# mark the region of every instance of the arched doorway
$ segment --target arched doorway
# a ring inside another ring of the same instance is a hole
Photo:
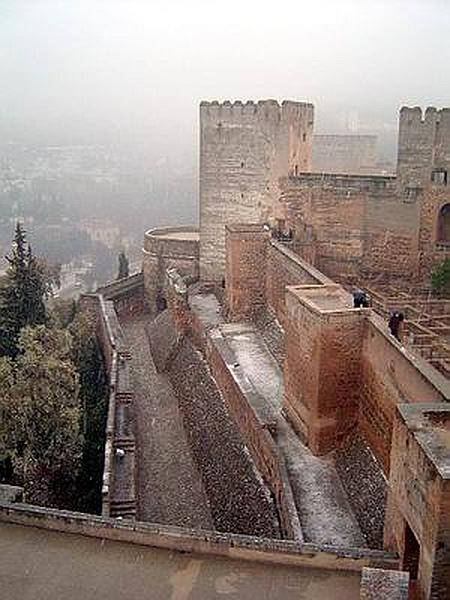
[[[447,203],[440,209],[438,217],[437,230],[437,239],[438,243],[446,244],[450,245],[450,203]]]

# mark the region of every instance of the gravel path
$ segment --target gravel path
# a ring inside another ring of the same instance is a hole
[[[122,324],[132,358],[132,378],[135,397],[135,412],[137,476],[137,517],[141,520],[188,527],[212,529],[212,521],[207,498],[199,475],[191,455],[176,397],[165,375],[158,374],[152,360],[145,325],[149,322],[147,317],[138,317]]]

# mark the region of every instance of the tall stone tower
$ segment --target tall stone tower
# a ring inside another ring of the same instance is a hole
[[[450,181],[450,108],[445,108],[438,110],[433,107],[428,107],[423,115],[421,107],[403,107],[400,112],[398,148],[397,174],[400,184],[405,188],[426,188],[432,183],[447,185]]]
[[[280,178],[311,170],[314,109],[312,104],[284,101],[280,105],[275,99],[256,102],[202,102],[200,106],[200,275],[203,280],[219,281],[225,274],[225,225],[236,223],[273,223],[275,219],[281,217],[277,209]]]

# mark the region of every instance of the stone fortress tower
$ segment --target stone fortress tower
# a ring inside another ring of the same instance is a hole
[[[281,105],[275,99],[256,102],[202,102],[200,106],[200,275],[203,280],[220,281],[225,272],[225,225],[238,222],[273,223],[278,218],[283,218],[282,210],[275,204],[280,194],[278,178],[311,170],[314,111],[313,104],[288,101],[283,101]]]
[[[434,267],[450,256],[450,108],[443,108],[439,110],[434,107],[428,107],[423,113],[420,107],[403,107],[400,112],[397,170],[397,197],[399,201],[410,205],[411,209],[415,210],[417,246],[418,272],[422,278],[427,278]]]
[[[445,108],[438,110],[433,107],[428,107],[423,114],[420,107],[403,107],[400,112],[399,123],[398,153],[397,166],[397,175],[400,184],[409,189],[427,187],[431,184],[448,184],[447,178],[450,171],[450,108]]]

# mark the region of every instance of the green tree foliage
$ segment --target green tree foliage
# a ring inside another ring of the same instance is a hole
[[[119,252],[118,261],[118,274],[117,279],[121,279],[129,276],[129,262],[127,257],[124,251]]]
[[[101,491],[108,396],[108,389],[102,355],[95,334],[95,324],[84,315],[78,312],[75,303],[53,303],[53,311],[47,308],[45,301],[58,279],[58,270],[50,269],[34,257],[19,224],[16,229],[15,241],[9,261],[10,266],[0,291],[1,312],[0,317],[1,351],[4,355],[0,360],[0,481],[24,485],[27,502],[99,513],[101,506]]]
[[[108,403],[108,387],[102,354],[96,338],[94,324],[83,313],[78,313],[69,328],[73,337],[72,358],[79,374],[80,388],[79,398],[80,412],[80,427],[83,437],[83,443],[81,465],[77,482],[78,497],[77,510],[97,513],[101,513],[101,492],[104,458],[104,449],[106,434],[106,423]]]
[[[41,325],[34,328],[26,327],[20,332],[18,343],[19,354],[15,360],[7,357],[0,358],[0,408],[3,424],[2,448],[1,453],[11,458],[15,473],[23,480],[27,501],[57,506],[66,505],[73,491],[79,463],[81,440],[79,429],[78,375],[71,358],[71,338],[67,331],[48,328]]]
[[[446,259],[446,260],[434,269],[432,273],[431,282],[433,291],[441,295],[450,296],[450,259]]]
[[[48,268],[33,255],[31,247],[27,242],[25,232],[21,225],[17,222],[15,233],[14,242],[11,255],[6,257],[9,264],[7,274],[3,281],[0,291],[0,353],[13,357],[18,353],[17,341],[20,332],[23,327],[46,323],[48,317],[45,303],[45,299],[51,291],[51,287],[55,276]]]

